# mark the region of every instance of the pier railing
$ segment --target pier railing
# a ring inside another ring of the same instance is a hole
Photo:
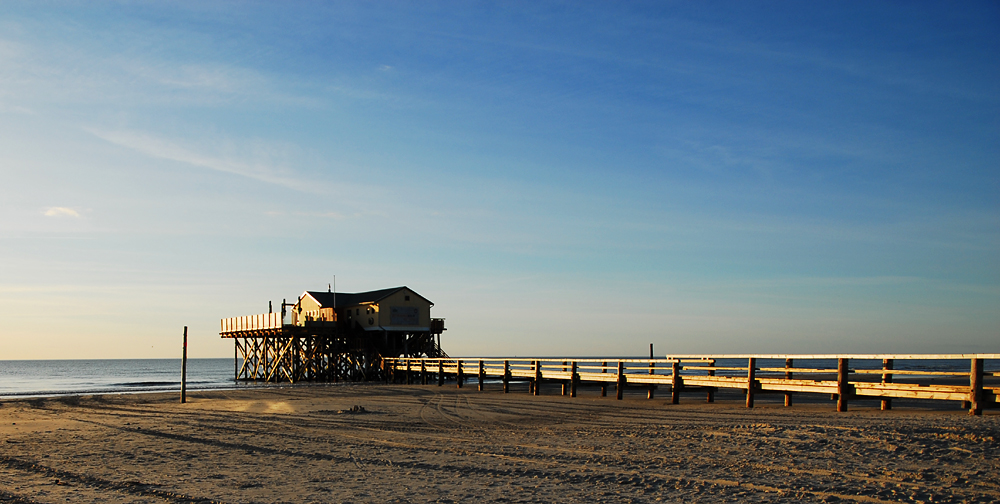
[[[670,386],[671,403],[678,404],[682,392],[701,392],[710,403],[718,389],[738,389],[746,393],[746,407],[753,408],[756,394],[783,393],[785,406],[792,406],[794,393],[828,394],[837,402],[837,411],[847,411],[849,401],[859,399],[879,399],[883,410],[891,409],[893,398],[961,401],[973,416],[1000,404],[1000,370],[985,370],[986,361],[1000,361],[1000,354],[723,354],[719,355],[670,355],[663,359],[558,358],[383,358],[383,377],[399,382],[443,385],[446,380],[455,380],[460,388],[469,379],[477,379],[481,391],[487,379],[499,379],[506,394],[511,382],[527,382],[530,394],[539,395],[542,382],[562,383],[562,394],[576,397],[580,383],[600,384],[601,395],[606,397],[609,386],[614,385],[617,399],[622,399],[624,390],[629,387],[647,389],[647,398],[653,398],[657,386]]]
[[[243,331],[256,331],[274,329],[281,329],[282,325],[282,319],[280,313],[268,313],[261,314],[220,319],[220,334],[224,334]]]

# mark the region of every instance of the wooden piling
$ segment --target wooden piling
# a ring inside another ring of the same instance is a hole
[[[706,403],[714,403],[715,397],[714,398],[716,388],[714,387],[709,387],[707,393]],[[707,376],[715,376],[715,370],[710,368],[707,372]],[[709,367],[715,367],[715,360],[708,361]]]
[[[183,336],[182,359],[181,387],[180,396],[180,403],[186,403],[186,378],[187,356],[188,327],[184,325]]]
[[[680,364],[677,360],[672,363],[672,370],[671,377],[672,375],[671,388],[671,404],[679,404],[680,393],[683,386],[683,380],[680,374]]]
[[[503,379],[503,393],[509,393],[510,369],[510,364],[509,360],[504,360],[504,369],[503,376],[502,381]]]
[[[457,388],[462,388],[464,383],[464,378],[462,366],[463,362],[460,358],[457,362],[456,376],[457,378]]]
[[[975,416],[982,415],[983,389],[984,359],[974,358],[971,360],[970,383],[970,394],[969,399],[970,405],[969,414]]]
[[[651,384],[648,389],[647,394],[647,399],[654,399],[654,393],[656,386]],[[655,374],[655,365],[652,361],[649,364],[649,369],[648,374],[652,375]],[[650,346],[651,358],[652,360],[652,343]]]
[[[606,397],[607,393],[607,383],[603,381],[601,383],[601,397]],[[601,363],[602,364],[602,368],[601,372],[606,374],[607,372],[607,368],[608,364],[606,360]]]
[[[756,367],[756,359],[752,357],[748,361],[748,370],[746,404],[746,408],[754,408],[754,396],[756,385],[755,373]]]
[[[478,378],[478,390],[483,391],[484,382],[485,374],[484,366],[484,362],[481,358],[479,361]]]
[[[437,375],[438,382],[438,386],[443,386],[444,384],[444,367],[443,360],[439,359],[438,362],[438,377]]]
[[[535,372],[534,391],[534,395],[539,396],[540,394],[540,388],[542,377],[542,371],[541,369],[542,363],[539,359],[539,361],[535,361]]]
[[[838,361],[837,396],[837,412],[846,412],[848,409],[848,398],[850,391],[849,387],[850,387],[848,375],[848,363],[849,359],[841,358]]]
[[[572,361],[571,366],[571,381],[570,379],[571,387],[570,396],[574,398],[577,396],[577,385],[579,381],[578,366],[576,361]]]
[[[882,398],[881,403],[881,410],[886,411],[891,410],[892,398]],[[883,373],[881,376],[881,384],[888,384],[892,383],[893,377],[891,373]],[[883,359],[883,370],[892,371],[894,363],[893,359]]]
[[[792,392],[785,392],[784,397],[784,407],[790,407],[793,405]],[[793,367],[793,359],[790,358],[785,360],[785,365],[786,369]],[[785,379],[789,380],[793,380],[793,373],[790,371],[785,371]]]
[[[567,380],[563,380],[561,385],[561,395],[565,396],[568,395],[568,386],[569,384]],[[567,370],[566,365],[567,367],[567,361],[563,361],[562,364],[562,372],[566,372]]]
[[[406,385],[410,385],[411,383],[411,362],[408,358],[406,361],[405,377],[405,381],[404,379]]]
[[[618,361],[617,370],[616,397],[617,400],[623,400],[623,392],[626,385],[627,381],[624,371],[624,364],[622,361]]]
[[[425,360],[421,359],[420,373],[421,377],[421,384],[423,385],[427,385],[428,381]]]

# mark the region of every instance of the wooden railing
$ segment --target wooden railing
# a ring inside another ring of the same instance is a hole
[[[621,399],[627,387],[647,388],[647,397],[652,399],[656,386],[670,386],[671,402],[677,405],[682,391],[700,391],[706,393],[708,402],[712,402],[717,389],[740,389],[746,394],[746,406],[752,409],[756,395],[763,393],[784,393],[786,406],[792,406],[794,393],[829,394],[837,400],[837,411],[847,411],[849,400],[862,398],[881,399],[882,410],[891,409],[892,398],[950,400],[961,401],[972,415],[979,415],[984,407],[997,407],[1000,388],[993,378],[1000,377],[1000,371],[985,371],[985,361],[1000,359],[999,354],[733,354],[727,355],[671,355],[664,359],[547,358],[543,359],[501,358],[383,358],[383,377],[407,383],[437,381],[438,386],[453,378],[460,388],[469,379],[476,378],[482,391],[486,379],[499,379],[506,394],[512,381],[528,381],[530,394],[539,395],[542,381],[562,382],[562,394],[576,397],[579,383],[592,383],[600,385],[602,396],[606,396],[608,385],[615,385],[617,399]],[[935,369],[931,365],[947,363],[947,370]],[[775,361],[780,365],[766,365]]]
[[[268,313],[255,315],[227,318],[221,319],[220,323],[221,327],[220,334],[223,334],[240,331],[248,331],[272,329],[279,329],[283,326],[280,313]]]

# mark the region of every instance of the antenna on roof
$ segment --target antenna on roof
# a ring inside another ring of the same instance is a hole
[[[335,281],[336,277],[334,274],[333,279],[333,286],[334,284],[333,292],[334,310],[336,310],[336,298]]]

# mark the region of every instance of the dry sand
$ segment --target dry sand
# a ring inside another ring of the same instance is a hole
[[[585,389],[577,399],[559,396],[556,387],[541,396],[468,388],[363,384],[192,393],[184,406],[172,394],[124,395],[0,401],[0,502],[713,502],[789,502],[812,501],[904,502],[1000,502],[1000,415],[972,418],[956,408],[938,411],[899,408],[882,414],[870,405],[839,414],[826,402],[785,409],[773,402],[746,411],[736,395],[708,405],[691,396],[676,406],[661,398],[646,400],[638,390],[621,402]],[[348,412],[354,406],[363,406],[365,413]]]

